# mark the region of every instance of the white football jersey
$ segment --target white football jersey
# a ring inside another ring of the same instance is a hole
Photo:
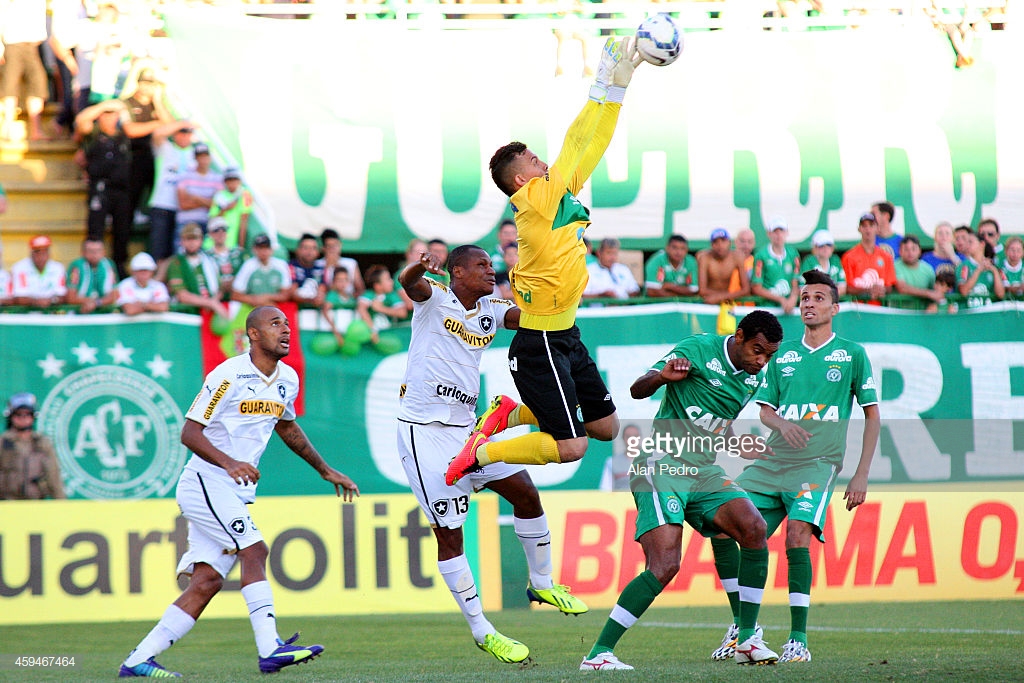
[[[262,374],[252,362],[248,353],[228,359],[219,365],[206,377],[204,385],[184,417],[205,426],[204,434],[213,445],[236,460],[247,462],[258,468],[260,459],[279,419],[295,420],[294,404],[299,388],[298,376],[294,369],[282,362],[278,362],[275,373],[269,377]],[[256,484],[240,485],[229,477],[225,470],[193,454],[185,468],[225,480],[235,486],[239,497],[248,502],[254,501]]]
[[[491,344],[498,329],[503,328],[505,315],[515,304],[510,301],[490,296],[479,299],[474,309],[467,311],[448,287],[427,278],[431,288],[431,296],[423,302],[414,302],[411,338],[405,376],[401,392],[399,420],[422,424],[434,422],[454,426],[468,426],[476,422],[475,411],[480,389],[480,362],[483,351]]]

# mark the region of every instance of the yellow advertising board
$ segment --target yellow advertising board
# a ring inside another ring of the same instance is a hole
[[[866,504],[848,513],[836,495],[825,528],[828,543],[812,545],[815,602],[1001,599],[1024,597],[1024,493],[1016,491],[966,492],[936,491],[872,491]],[[187,542],[187,525],[172,499],[151,499],[135,501],[8,501],[0,505],[0,624],[14,624],[157,619],[182,588],[175,578],[176,563]],[[365,496],[350,504],[328,496],[260,498],[252,514],[271,549],[267,572],[281,616],[455,611],[456,607],[436,568],[436,545],[412,494]],[[643,569],[643,554],[633,539],[635,508],[630,495],[601,492],[547,492],[542,495],[551,530],[555,577],[594,608],[610,608],[624,586]],[[497,499],[492,493],[477,496],[466,528],[467,550],[487,610],[501,607],[501,578]],[[658,606],[726,604],[717,582],[709,542],[686,529],[681,572],[658,599]],[[764,603],[784,604],[788,601],[782,536],[777,533],[769,542],[771,561]],[[234,618],[244,613],[236,569],[204,615]]]
[[[187,524],[172,499],[128,501],[6,501],[0,504],[0,624],[13,624],[157,619],[182,590],[175,576],[177,561],[187,544]],[[281,616],[455,611],[457,607],[436,568],[436,544],[412,494],[364,496],[349,504],[330,496],[260,498],[251,513],[271,550],[267,571]],[[478,524],[497,530],[497,499],[485,496],[474,501],[465,535],[479,538],[469,560],[479,568],[481,596],[487,609],[501,606],[498,533],[476,534]],[[237,565],[203,616],[226,617],[245,616],[244,600],[240,597]]]
[[[811,555],[814,574],[813,597],[816,602],[874,602],[1024,598],[1024,493],[1018,490],[981,493],[947,491],[871,491],[866,503],[847,513],[840,493],[834,496],[825,528],[826,544],[812,542]],[[543,499],[552,532],[556,576],[592,607],[611,607],[625,585],[645,568],[641,548],[633,539],[636,512],[631,493],[545,493]],[[680,573],[658,598],[657,606],[726,604],[716,576],[710,542],[686,527]],[[765,604],[789,604],[783,533],[777,532],[769,541],[771,562],[764,598]]]

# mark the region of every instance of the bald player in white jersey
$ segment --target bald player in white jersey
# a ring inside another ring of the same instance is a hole
[[[284,667],[313,659],[323,651],[322,645],[296,645],[297,634],[285,642],[278,637],[271,588],[266,576],[267,546],[246,509],[255,500],[260,458],[275,431],[289,448],[309,464],[348,501],[360,492],[354,481],[326,463],[295,421],[294,402],[300,386],[296,372],[280,360],[289,353],[291,336],[287,317],[276,307],[264,306],[251,311],[245,323],[251,351],[224,361],[210,373],[188,411],[181,440],[192,452],[177,485],[176,500],[189,524],[188,548],[178,564],[178,573],[190,577],[189,586],[166,611],[158,623],[121,664],[119,677],[180,677],[157,664],[155,657],[180,639],[189,631],[219,589],[237,560],[241,563],[241,593],[248,606],[262,673],[274,673]]]
[[[462,528],[468,512],[470,494],[483,488],[491,489],[513,504],[515,531],[523,545],[531,577],[526,591],[530,600],[553,605],[567,615],[587,612],[586,605],[552,580],[550,533],[537,490],[522,465],[496,463],[480,468],[448,487],[444,476],[449,463],[475,428],[493,433],[509,424],[537,424],[522,405],[523,416],[490,409],[477,420],[475,411],[480,391],[480,363],[484,350],[492,343],[498,328],[517,329],[521,310],[510,301],[494,297],[495,272],[486,250],[466,244],[451,251],[447,263],[451,288],[424,277],[425,272],[442,273],[445,265],[426,251],[400,274],[398,280],[413,302],[412,334],[398,420],[398,450],[410,484],[438,540],[438,567],[469,625],[477,646],[504,662],[520,662],[530,657],[527,646],[498,632],[483,614],[474,578],[464,553]]]

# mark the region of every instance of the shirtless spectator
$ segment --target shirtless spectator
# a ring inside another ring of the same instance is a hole
[[[731,299],[750,296],[750,281],[744,265],[744,256],[731,249],[731,238],[724,228],[717,228],[711,232],[711,249],[703,252],[698,264],[699,294],[707,304],[718,304]],[[730,290],[730,282],[735,272],[739,282],[739,289]]]

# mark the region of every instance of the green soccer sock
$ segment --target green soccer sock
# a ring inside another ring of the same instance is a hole
[[[599,654],[612,651],[627,629],[633,626],[664,588],[650,571],[644,571],[630,582],[620,595],[595,644],[586,658],[590,659]]]
[[[754,635],[759,611],[763,596],[763,592],[767,577],[769,553],[766,547],[761,549],[739,548],[740,560],[738,574],[740,613],[738,644]]]
[[[809,609],[812,580],[812,567],[809,554],[809,548],[803,547],[787,548],[789,599],[791,618],[791,630],[789,638],[807,645],[807,620]]]
[[[738,578],[740,559],[739,547],[732,538],[719,538],[711,537],[711,542],[716,570],[723,587],[727,594],[733,617],[733,623],[739,624],[739,587]]]

